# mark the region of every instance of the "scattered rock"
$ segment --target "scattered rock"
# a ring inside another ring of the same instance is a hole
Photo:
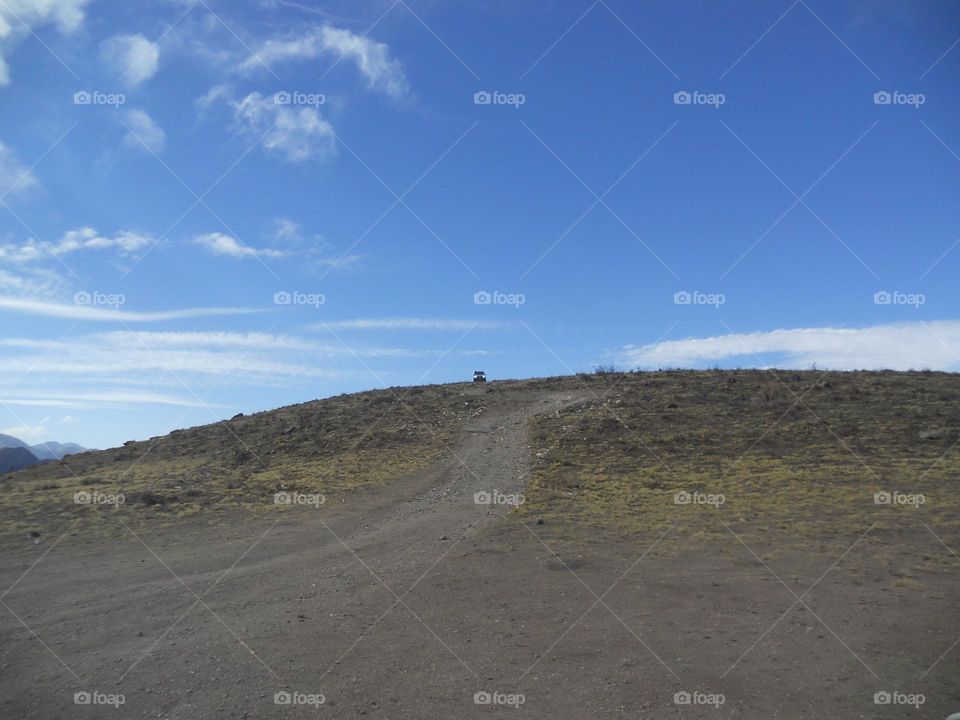
[[[939,428],[935,429],[930,429],[920,432],[919,437],[923,440],[932,440],[945,439],[949,437],[950,431],[945,428]]]
[[[449,538],[445,535],[441,535],[439,539],[440,541],[444,541],[448,539]]]

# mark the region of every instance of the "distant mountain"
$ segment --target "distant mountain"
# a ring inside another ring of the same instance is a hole
[[[7,449],[22,449],[27,451],[34,459],[33,465],[40,461],[62,460],[65,456],[86,451],[86,448],[74,443],[62,443],[51,441],[32,446],[25,442],[13,436],[0,434],[0,450]],[[0,470],[1,473],[9,470]]]
[[[38,458],[25,447],[18,446],[16,447],[4,447],[0,448],[0,473],[6,473],[26,468],[41,462]]]
[[[29,447],[32,453],[42,460],[44,459],[59,460],[68,455],[85,452],[87,449],[75,443],[61,443],[54,441],[49,441]]]

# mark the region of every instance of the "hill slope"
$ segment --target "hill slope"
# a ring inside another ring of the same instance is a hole
[[[60,462],[37,466],[3,478],[5,493],[0,502],[0,532],[26,529],[52,532],[79,516],[87,523],[100,524],[109,508],[79,506],[73,502],[76,492],[94,490],[123,494],[130,516],[145,510],[179,516],[228,512],[241,508],[254,512],[271,511],[274,493],[285,490],[333,494],[371,483],[380,483],[425,469],[451,447],[464,420],[482,409],[484,389],[462,384],[379,390],[319,400],[170,433],[146,441],[125,443],[123,447],[71,455]]]
[[[700,495],[723,495],[723,513],[700,514],[707,534],[725,531],[719,520],[734,521],[757,532],[783,527],[797,533],[853,532],[874,504],[874,493],[925,494],[927,515],[954,524],[960,516],[960,493],[953,492],[960,470],[960,376],[940,373],[834,373],[766,371],[710,371],[587,375],[536,380],[398,388],[328,398],[194,428],[109,450],[87,452],[6,476],[0,507],[0,531],[53,531],[78,517],[86,524],[110,524],[111,507],[83,507],[72,502],[76,491],[123,493],[127,518],[212,516],[233,512],[273,512],[272,495],[283,490],[339,495],[364,486],[400,482],[452,453],[465,421],[484,412],[489,403],[516,397],[530,403],[557,391],[581,393],[585,402],[532,420],[528,428],[535,462],[522,515],[550,518],[549,532],[645,532],[681,514],[697,514]],[[694,502],[678,508],[675,494],[688,493]]]

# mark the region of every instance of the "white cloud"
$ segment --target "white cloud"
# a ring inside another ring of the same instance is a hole
[[[213,87],[206,93],[195,101],[197,107],[201,116],[205,114],[211,107],[221,101],[229,101],[231,98],[231,91],[229,85],[221,84]]]
[[[383,92],[395,99],[406,95],[409,89],[402,64],[390,58],[389,47],[385,44],[376,42],[368,38],[356,35],[350,31],[327,26],[321,31],[324,47],[341,58],[353,61],[366,79],[369,87]]]
[[[29,444],[35,444],[39,442],[48,435],[47,430],[42,424],[35,426],[28,426],[24,425],[0,430],[0,434],[10,435]]]
[[[0,198],[7,194],[22,193],[38,186],[38,181],[32,171],[22,164],[11,149],[0,142]]]
[[[502,323],[491,321],[479,321],[452,319],[420,318],[367,318],[328,322],[310,326],[314,329],[349,330],[424,330],[447,331],[490,330],[502,327]]]
[[[137,86],[149,79],[157,72],[160,54],[158,46],[140,34],[131,35],[125,34],[112,36],[101,44],[101,53],[106,61],[118,75],[120,80],[129,86]]]
[[[391,57],[388,45],[354,33],[327,25],[297,37],[269,40],[241,63],[240,68],[247,71],[284,61],[314,59],[324,55],[351,61],[365,78],[369,88],[383,93],[397,100],[410,92],[404,69],[401,63]]]
[[[234,103],[234,119],[239,129],[247,135],[260,138],[261,144],[266,150],[276,152],[291,162],[301,162],[313,159],[324,159],[336,153],[336,136],[333,126],[323,118],[317,109],[312,107],[291,107],[275,103],[273,97],[267,98],[254,91],[238,103]]]
[[[83,304],[65,304],[28,299],[18,297],[0,296],[0,311],[4,310],[21,313],[68,319],[104,322],[151,322],[180,319],[252,313],[258,310],[232,308],[195,308],[171,311],[151,312],[140,312],[124,311]]]
[[[772,366],[788,368],[807,368],[815,364],[820,368],[841,370],[870,369],[908,370],[913,369],[952,370],[960,368],[960,321],[938,321],[880,325],[868,328],[810,328],[782,329],[766,332],[740,333],[709,337],[669,341],[639,347],[627,346],[621,354],[621,362],[636,367],[691,367],[737,358],[747,366]]]
[[[91,0],[3,0],[0,4],[0,87],[11,83],[10,69],[7,59],[13,46],[32,31],[47,25],[54,25],[61,34],[69,34],[77,30],[84,20],[84,8]]]
[[[276,240],[288,242],[298,243],[302,241],[301,228],[300,224],[287,218],[277,218],[274,222],[274,229],[273,236]]]
[[[64,416],[59,420],[63,424],[76,424],[80,420],[76,417],[68,414]]]
[[[127,131],[123,141],[128,147],[137,148],[145,148],[155,153],[161,153],[165,144],[166,136],[162,128],[154,122],[146,111],[139,109],[134,109],[127,112],[125,116],[125,124]]]
[[[260,249],[247,246],[232,236],[217,232],[213,232],[195,236],[192,241],[217,255],[238,258],[257,257],[280,258],[286,256],[284,252],[277,250],[265,248]]]
[[[0,288],[7,293],[13,293],[22,297],[51,297],[63,292],[66,286],[64,279],[57,273],[47,268],[31,268],[23,269],[16,274],[0,268]]]
[[[82,227],[77,229],[68,231],[56,242],[31,240],[19,245],[8,244],[0,246],[0,262],[15,263],[26,263],[43,259],[52,256],[56,257],[83,250],[100,250],[113,249],[125,256],[131,255],[155,242],[152,235],[129,230],[118,231],[112,236],[103,236],[92,227]]]

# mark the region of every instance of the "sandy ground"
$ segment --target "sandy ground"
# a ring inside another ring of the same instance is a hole
[[[208,525],[196,523],[113,539],[65,538],[3,547],[0,556],[0,716],[7,718],[192,718],[344,717],[403,718],[480,717],[496,712],[542,718],[941,718],[960,710],[958,594],[960,561],[924,526],[866,526],[863,537],[889,539],[884,545],[859,541],[834,549],[787,550],[766,561],[762,549],[745,546],[731,531],[728,543],[691,544],[697,527],[675,524],[655,529],[652,539],[556,543],[536,521],[509,513],[511,496],[522,492],[530,461],[524,430],[526,418],[584,399],[574,392],[532,391],[507,395],[467,424],[456,450],[430,473],[354,493],[344,502],[283,514],[281,519]],[[946,573],[920,559],[945,555],[956,564]],[[890,693],[891,704],[876,704],[875,693]],[[75,693],[89,693],[90,704],[75,704]]]

